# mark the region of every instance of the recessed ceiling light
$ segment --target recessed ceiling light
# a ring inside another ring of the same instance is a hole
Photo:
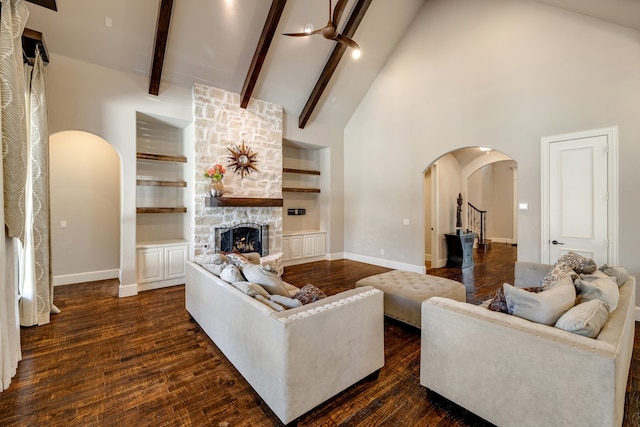
[[[352,56],[355,60],[356,59],[360,58],[361,54],[361,53],[360,49],[353,49],[352,54]]]

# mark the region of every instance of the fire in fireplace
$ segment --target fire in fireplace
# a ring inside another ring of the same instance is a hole
[[[228,227],[223,226],[215,229],[215,240],[217,249],[222,252],[238,252],[243,253],[256,252],[263,256],[269,255],[268,235],[268,225],[253,223],[243,223]]]

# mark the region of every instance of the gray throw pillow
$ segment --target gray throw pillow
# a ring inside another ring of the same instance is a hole
[[[284,307],[277,303],[270,300],[270,299],[258,294],[254,296],[255,299],[259,301],[268,306],[274,310],[279,312],[284,311]]]
[[[626,282],[629,279],[630,275],[626,268],[621,266],[609,266],[605,263],[599,270],[610,276],[615,278],[618,286],[620,286]]]
[[[575,289],[570,275],[566,275],[555,286],[538,293],[528,292],[505,283],[503,287],[508,309],[510,314],[541,324],[550,325],[554,325],[561,316],[575,304],[576,294]]]
[[[620,293],[615,278],[604,275],[606,277],[586,276],[582,279],[578,279],[573,283],[578,293],[578,303],[591,300],[598,299],[606,302],[609,307],[609,311],[612,312],[616,309],[619,301]]]
[[[223,263],[221,264],[201,264],[202,267],[213,274],[219,277],[221,274],[223,270],[228,264],[227,263]]]
[[[239,269],[234,265],[229,265],[225,266],[220,275],[220,278],[225,281],[231,283],[241,281],[246,281]]]
[[[230,283],[235,287],[249,296],[253,297],[257,295],[261,295],[266,298],[270,298],[270,295],[264,288],[257,284],[245,281],[238,281]]]
[[[273,273],[264,270],[261,265],[249,264],[243,264],[241,268],[246,280],[260,285],[264,288],[272,295],[281,295],[289,298],[290,295],[283,281],[280,279]]]
[[[201,265],[208,264],[224,264],[228,263],[228,258],[223,254],[218,253],[214,254],[197,256],[194,257],[194,262]]]
[[[279,295],[271,295],[270,297],[271,301],[275,302],[281,305],[287,309],[294,308],[302,306],[302,302],[297,299],[286,297]]]
[[[560,317],[554,327],[576,334],[591,338],[596,338],[607,321],[609,314],[609,306],[602,300],[595,299],[576,305]]]

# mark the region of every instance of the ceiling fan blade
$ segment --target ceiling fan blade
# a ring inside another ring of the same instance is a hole
[[[282,34],[286,36],[299,37],[309,36],[315,33],[310,33],[302,32],[300,33],[284,33]]]
[[[335,8],[333,12],[333,19],[332,19],[334,26],[338,27],[341,17],[347,4],[348,0],[339,0],[337,3]]]
[[[348,37],[341,34],[339,34],[336,38],[335,40],[344,44],[354,49],[358,50],[360,49],[358,45],[355,41]]]

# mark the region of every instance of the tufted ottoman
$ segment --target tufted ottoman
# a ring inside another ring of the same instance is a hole
[[[421,306],[422,302],[434,296],[449,298],[462,302],[466,302],[466,289],[462,283],[441,277],[406,271],[394,270],[388,272],[364,278],[356,282],[356,287],[371,286],[384,292],[384,315],[420,328],[421,326]]]

